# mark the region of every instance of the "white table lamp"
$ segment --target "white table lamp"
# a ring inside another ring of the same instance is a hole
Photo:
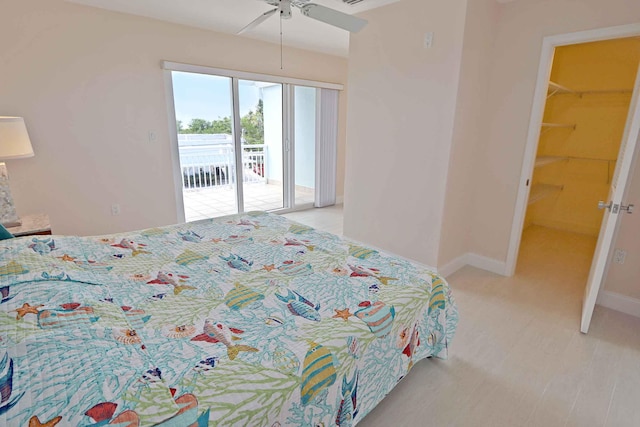
[[[34,154],[24,120],[22,117],[8,117],[0,116],[0,222],[6,227],[12,227],[22,224],[16,213],[13,200],[10,189],[7,169],[4,160],[18,159],[22,158],[33,157]]]

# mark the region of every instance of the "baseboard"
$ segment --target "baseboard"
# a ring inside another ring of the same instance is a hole
[[[438,269],[438,273],[445,277],[448,277],[463,267],[468,265],[488,271],[496,274],[506,276],[506,262],[490,258],[473,253],[466,253],[444,265]]]
[[[597,304],[607,308],[628,314],[633,316],[640,317],[640,299],[637,299],[613,292],[605,291],[601,291],[598,296],[596,303]]]
[[[474,267],[478,268],[500,275],[506,276],[507,274],[506,262],[494,259],[473,253],[468,254],[469,258],[468,264]]]
[[[466,253],[441,267],[437,270],[439,274],[446,278],[465,266],[468,265],[501,275],[506,275],[506,262],[500,261],[472,253]],[[637,317],[640,317],[640,299],[637,299],[613,292],[605,291],[601,291],[598,296],[596,303],[604,307]]]
[[[446,264],[441,267],[437,270],[440,275],[446,278],[454,273],[463,267],[469,264],[469,254],[465,254],[459,257],[458,257]]]
[[[439,270],[433,267],[416,260],[408,258],[404,256],[396,254],[384,249],[371,245],[372,244],[362,242],[347,236],[343,236],[343,240],[348,243],[351,243],[360,246],[375,250],[380,253],[387,256],[398,258],[405,261],[409,262],[417,266],[422,269],[431,271],[436,272],[440,274]]]

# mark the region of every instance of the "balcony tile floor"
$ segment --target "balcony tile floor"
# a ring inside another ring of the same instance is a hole
[[[220,186],[207,188],[183,190],[183,195],[185,210],[185,218],[187,222],[233,214],[236,213],[236,199],[235,188],[231,186]],[[258,210],[267,211],[283,208],[283,191],[282,186],[262,183],[247,183],[244,187],[245,211]],[[313,193],[305,194],[298,192],[296,199],[297,204],[313,203],[314,199]]]

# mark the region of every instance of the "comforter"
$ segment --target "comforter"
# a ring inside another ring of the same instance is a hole
[[[265,426],[354,425],[378,404],[421,358],[445,357],[457,323],[457,310],[447,283],[440,276],[415,264],[271,214],[256,212],[187,224],[98,237],[37,236],[0,241],[0,424],[12,426],[66,425],[79,426],[194,426],[217,425]]]

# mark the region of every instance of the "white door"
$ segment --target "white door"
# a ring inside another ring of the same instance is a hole
[[[609,194],[609,201],[604,203],[605,213],[586,288],[583,303],[581,327],[582,334],[588,332],[599,291],[603,282],[610,251],[612,247],[617,223],[620,215],[625,214],[627,205],[623,204],[634,156],[640,135],[640,98],[638,93],[640,86],[640,69],[630,106],[628,118],[618,158],[616,170]]]

